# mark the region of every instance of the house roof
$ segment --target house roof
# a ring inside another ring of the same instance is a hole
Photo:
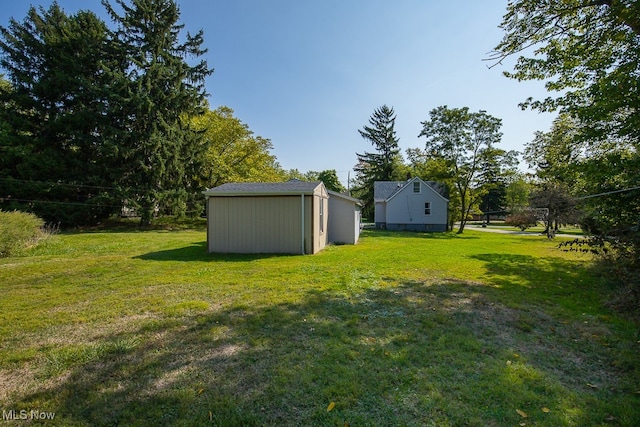
[[[417,180],[422,182],[433,190],[442,197],[448,200],[448,187],[443,183],[432,181],[424,181],[417,177],[414,178],[407,181],[374,181],[374,201],[386,201],[398,193],[409,184]]]
[[[270,183],[227,183],[217,187],[208,189],[202,193],[207,196],[241,196],[264,195],[290,195],[313,194],[317,187],[324,184],[319,181],[311,182],[295,180],[291,180],[286,182]]]

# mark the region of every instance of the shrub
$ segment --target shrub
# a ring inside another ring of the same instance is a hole
[[[534,212],[523,211],[523,212],[514,213],[505,219],[505,224],[519,228],[524,231],[528,228],[533,227],[537,225],[537,218]]]
[[[44,231],[44,221],[34,214],[16,211],[8,212],[0,211],[0,257],[8,257],[16,254],[27,247],[35,244],[40,240],[46,237],[48,233]]]
[[[558,245],[565,250],[571,251],[588,252],[596,254],[596,262],[594,266],[596,273],[606,278],[618,287],[617,294],[609,304],[620,311],[628,313],[640,320],[640,232],[637,226],[622,230],[610,230],[606,233],[590,236],[585,239],[578,239],[562,243]]]

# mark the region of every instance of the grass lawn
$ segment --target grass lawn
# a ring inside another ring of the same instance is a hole
[[[42,247],[32,249],[28,256],[0,259],[1,310],[0,315],[0,405],[4,418],[23,411],[55,412],[55,418],[48,425],[81,426],[139,425],[230,426],[272,425],[327,426],[640,426],[640,337],[637,325],[616,315],[601,304],[611,290],[588,270],[585,255],[561,252],[545,237],[495,234],[468,230],[462,235],[365,231],[358,246],[331,246],[314,256],[207,255],[203,227],[195,229],[138,231],[123,229],[57,235]]]

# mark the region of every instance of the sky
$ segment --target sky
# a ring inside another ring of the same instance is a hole
[[[522,151],[537,131],[549,131],[554,115],[521,110],[517,104],[529,97],[540,98],[548,96],[541,82],[517,82],[501,75],[513,66],[515,58],[491,68],[485,59],[503,37],[499,26],[508,1],[492,0],[396,0],[392,2],[377,0],[178,0],[184,32],[204,31],[205,58],[214,72],[205,82],[211,108],[225,105],[257,135],[270,139],[274,147],[272,151],[283,169],[297,169],[302,172],[335,169],[344,185],[353,173],[357,153],[375,150],[357,131],[368,123],[375,109],[383,105],[393,107],[396,114],[396,130],[401,149],[424,147],[425,141],[418,136],[432,109],[444,105],[452,108],[469,107],[472,112],[482,110],[502,120],[502,149]],[[23,21],[30,5],[48,7],[53,1],[45,0],[3,2],[0,12],[0,26],[7,26],[11,17]],[[58,0],[58,4],[69,14],[90,9],[105,20],[109,20],[99,0]]]

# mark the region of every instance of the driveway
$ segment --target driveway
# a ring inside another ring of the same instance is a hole
[[[518,235],[539,236],[545,236],[545,233],[523,231],[513,230],[508,230],[497,228],[487,227],[483,227],[480,225],[473,224],[471,225],[466,225],[464,229],[470,229],[478,231],[495,233],[508,234]],[[582,235],[578,235],[557,233],[554,237],[568,238],[573,239],[586,238]]]

